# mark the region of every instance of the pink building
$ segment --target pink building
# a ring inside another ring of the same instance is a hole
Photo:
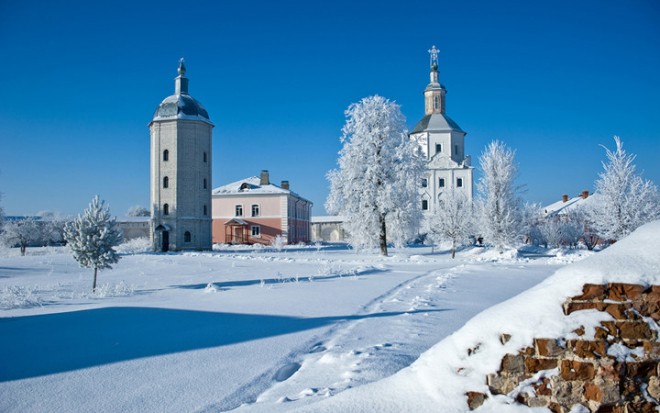
[[[305,243],[310,242],[310,223],[312,203],[290,190],[288,181],[282,181],[280,187],[269,182],[269,172],[264,170],[259,177],[253,176],[212,190],[212,234],[214,243],[247,244],[257,243],[270,245],[277,235],[281,235],[287,244]]]

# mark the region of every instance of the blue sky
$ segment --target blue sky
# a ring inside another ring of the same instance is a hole
[[[614,146],[612,135],[620,135],[627,149],[637,155],[637,165],[645,177],[660,183],[660,2],[653,0],[611,1],[451,1],[347,2],[277,1],[104,2],[66,1],[0,2],[0,190],[6,214],[29,214],[44,210],[73,214],[82,210],[96,193],[109,202],[112,212],[122,216],[131,205],[149,205],[149,121],[158,103],[173,92],[178,59],[185,56],[191,94],[203,103],[215,124],[213,146],[213,187],[269,170],[273,181],[290,180],[292,189],[315,203],[313,214],[322,216],[328,189],[325,173],[335,167],[345,108],[364,97],[377,93],[399,103],[411,129],[423,115],[423,90],[428,82],[428,50],[434,43],[440,50],[440,79],[447,88],[447,114],[468,132],[465,151],[476,159],[491,140],[500,139],[516,150],[525,200],[548,203],[593,187],[605,155],[599,144]]]

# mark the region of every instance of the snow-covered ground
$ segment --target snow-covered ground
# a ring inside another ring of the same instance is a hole
[[[433,383],[421,384],[423,367],[434,365],[426,355],[406,370],[420,355],[439,342],[443,354],[459,344],[453,338],[443,341],[478,313],[541,282],[558,269],[592,254],[578,250],[556,256],[537,255],[501,256],[476,248],[459,252],[453,261],[445,250],[414,248],[396,250],[386,259],[373,253],[357,253],[342,246],[290,247],[283,250],[229,248],[207,253],[149,254],[125,255],[113,270],[99,272],[99,293],[91,294],[91,270],[79,268],[65,249],[34,249],[22,258],[13,249],[0,254],[0,412],[213,412],[229,410],[288,411],[301,408],[328,411],[369,410],[411,387],[410,411],[423,402],[442,396]],[[520,315],[507,313],[507,319],[489,319],[489,330]],[[388,380],[400,387],[397,393],[386,388]]]

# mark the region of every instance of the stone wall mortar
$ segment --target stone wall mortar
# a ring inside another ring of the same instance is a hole
[[[581,295],[567,299],[562,308],[566,316],[576,311],[591,310],[603,311],[611,315],[614,321],[604,321],[597,327],[593,338],[586,337],[584,327],[577,328],[570,337],[545,337],[535,338],[532,345],[521,350],[516,354],[508,354],[503,357],[499,371],[486,377],[487,393],[467,392],[468,405],[471,410],[478,408],[489,396],[501,394],[507,395],[516,403],[532,407],[546,407],[554,413],[567,413],[578,404],[595,413],[613,412],[623,413],[660,411],[660,381],[658,377],[660,357],[660,343],[658,322],[660,318],[660,285],[647,286],[636,284],[610,283],[606,284],[585,284]],[[509,332],[501,336],[501,343],[505,345],[516,332]],[[627,349],[629,356],[616,358],[616,349]],[[531,384],[535,394],[520,391],[525,384]]]

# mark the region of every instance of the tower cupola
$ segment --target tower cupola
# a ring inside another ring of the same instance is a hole
[[[439,82],[438,65],[438,60],[439,48],[438,50],[435,45],[428,51],[430,55],[430,82],[427,86],[424,92],[425,98],[425,114],[428,115],[435,113],[445,114],[445,98],[446,90],[443,85]]]

